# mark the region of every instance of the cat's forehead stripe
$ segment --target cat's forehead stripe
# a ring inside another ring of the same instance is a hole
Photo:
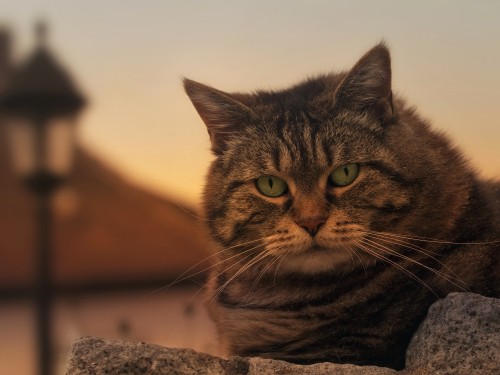
[[[272,159],[274,168],[279,172],[281,171],[281,161],[282,159],[281,154],[282,156],[281,148],[278,146],[274,148],[272,154]]]

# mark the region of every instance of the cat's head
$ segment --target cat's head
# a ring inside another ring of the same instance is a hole
[[[465,199],[467,178],[460,176],[464,164],[459,155],[442,136],[432,133],[424,122],[392,96],[390,56],[387,48],[382,43],[367,52],[349,72],[315,77],[282,91],[249,94],[227,93],[190,80],[184,81],[186,91],[208,129],[215,158],[208,174],[205,192],[205,217],[213,238],[224,251],[220,253],[226,258],[239,254],[249,262],[263,259],[263,263],[273,260],[284,270],[312,273],[334,270],[340,271],[375,261],[374,252],[380,252],[396,241],[396,237],[386,237],[387,243],[380,234],[417,233],[422,236],[438,236],[451,228]]]

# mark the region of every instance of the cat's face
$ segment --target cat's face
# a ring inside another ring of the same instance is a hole
[[[390,86],[390,68],[388,51],[382,46],[378,46],[364,56],[349,74],[320,77],[281,93],[258,93],[254,95],[227,94],[192,81],[185,81],[186,89],[199,113],[207,125],[216,157],[208,174],[205,192],[205,212],[212,236],[221,246],[223,258],[237,257],[247,264],[275,264],[285,271],[312,273],[331,271],[342,272],[353,267],[362,267],[375,260],[374,252],[383,250],[387,245],[373,234],[383,232],[399,233],[420,225],[428,202],[423,202],[421,184],[427,176],[420,176],[427,166],[425,160],[414,160],[415,152],[406,150],[418,147],[401,138],[402,124],[395,119]]]

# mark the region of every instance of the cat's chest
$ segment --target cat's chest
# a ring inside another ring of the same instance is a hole
[[[350,309],[367,301],[367,296],[363,293],[355,295],[336,295],[334,286],[322,290],[294,284],[285,285],[253,286],[250,292],[247,285],[234,284],[218,296],[216,301],[208,306],[216,322],[224,336],[230,337],[232,341],[251,342],[257,339],[261,342],[286,341],[293,337],[299,337],[318,330],[329,324],[342,321]]]
[[[308,336],[312,332],[316,331],[323,325],[325,321],[312,313],[306,314],[302,311],[298,312],[288,311],[239,308],[234,309],[220,306],[214,307],[215,319],[218,328],[221,345],[228,354],[233,353],[239,353],[241,354],[253,352],[256,348],[260,348],[274,345],[276,343],[284,343]]]
[[[349,310],[356,306],[368,303],[372,300],[379,300],[387,291],[387,284],[396,284],[391,290],[408,287],[403,283],[397,282],[399,278],[393,279],[394,272],[382,272],[378,269],[374,268],[350,274],[348,278],[340,278],[333,275],[325,275],[314,277],[284,277],[237,278],[228,283],[224,277],[212,278],[207,286],[209,305],[217,306],[231,310],[270,312],[280,312],[284,315],[300,316],[333,315]]]
[[[330,345],[342,347],[350,340],[357,340],[357,337],[368,337],[377,342],[386,340],[390,341],[415,326],[424,314],[431,300],[425,290],[421,293],[403,282],[399,283],[392,283],[391,293],[387,293],[387,285],[373,280],[367,280],[364,275],[357,283],[347,285],[322,283],[312,284],[293,282],[282,284],[271,284],[265,287],[251,285],[251,291],[248,285],[236,283],[216,297],[208,307],[217,325],[223,347],[230,353],[251,354],[258,349],[268,347],[271,352],[278,342],[281,348],[314,345],[326,339]]]

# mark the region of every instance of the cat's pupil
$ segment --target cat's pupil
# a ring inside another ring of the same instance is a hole
[[[349,172],[347,167],[344,167],[343,171],[344,171],[346,178],[349,174]]]
[[[272,190],[273,187],[273,181],[270,177],[268,180],[269,185]]]

